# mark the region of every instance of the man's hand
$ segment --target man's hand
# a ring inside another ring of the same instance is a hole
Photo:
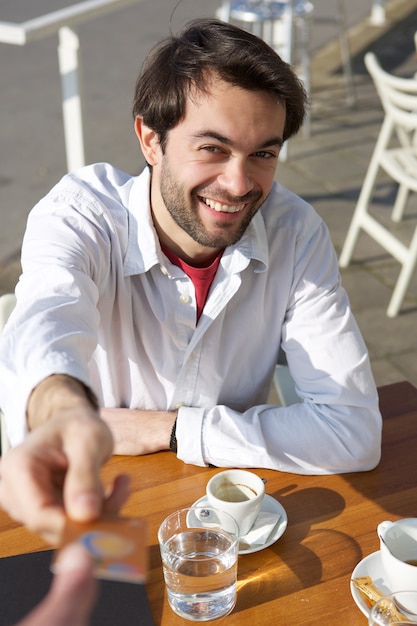
[[[91,558],[87,551],[79,545],[73,544],[64,549],[60,554],[56,566],[56,571],[50,591],[42,602],[22,620],[15,626],[87,626],[97,595],[97,583],[93,576],[93,566]]]
[[[110,428],[114,441],[114,454],[127,455],[143,455],[169,449],[171,432],[177,416],[176,412],[137,410],[133,409],[103,408],[100,415]]]
[[[34,410],[30,417],[33,423],[39,424],[26,438],[23,443],[9,451],[0,461],[0,505],[9,515],[52,544],[56,543],[64,526],[66,516],[79,521],[88,521],[99,517],[102,512],[117,512],[129,495],[129,477],[119,476],[108,493],[104,493],[100,477],[101,466],[112,456],[113,440],[109,428],[99,416],[98,412],[82,394],[74,394],[71,402],[72,379],[67,387],[65,377],[52,377],[44,387],[48,392],[43,396],[50,401],[44,405],[40,401],[40,393],[36,395],[36,402],[33,406],[42,407],[42,416]],[[52,385],[55,391],[51,395]]]

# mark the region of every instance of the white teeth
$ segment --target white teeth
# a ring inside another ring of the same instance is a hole
[[[206,205],[218,212],[234,213],[239,211],[242,210],[242,209],[244,205],[225,205],[207,198],[205,198],[204,201]]]

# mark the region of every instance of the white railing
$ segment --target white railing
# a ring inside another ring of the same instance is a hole
[[[85,158],[82,115],[82,100],[79,75],[79,52],[80,42],[74,26],[91,19],[135,3],[142,3],[147,0],[85,0],[85,1],[38,17],[19,24],[6,22],[0,22],[0,42],[7,44],[22,45],[34,40],[43,38],[52,34],[58,33],[59,37],[58,51],[59,69],[61,80],[62,103],[67,170],[71,171],[85,164]],[[385,0],[372,0],[372,7],[370,19],[372,24],[379,25],[385,22]]]
[[[147,0],[87,0],[77,4],[64,8],[19,24],[6,22],[0,22],[0,42],[8,44],[23,45],[31,41],[57,33],[59,37],[58,51],[59,69],[61,80],[62,102],[67,171],[71,171],[85,165],[85,159],[82,116],[82,101],[79,74],[79,52],[80,42],[74,26],[93,18],[135,3],[141,3]]]

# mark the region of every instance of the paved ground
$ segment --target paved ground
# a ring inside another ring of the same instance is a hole
[[[313,72],[311,137],[301,135],[291,142],[288,161],[279,165],[277,178],[312,203],[328,224],[337,252],[341,249],[382,120],[382,110],[374,88],[362,62],[364,53],[372,48],[386,68],[401,75],[409,75],[417,70],[413,39],[417,26],[417,0],[387,0],[388,23],[380,27],[370,26],[368,18],[370,5],[360,0],[348,0],[347,4],[357,103],[349,107],[346,101],[338,45],[333,27],[313,26]],[[51,37],[20,48],[0,44],[0,96],[2,122],[0,128],[0,294],[12,290],[20,272],[19,249],[28,210],[65,173],[56,54],[56,40]],[[146,50],[165,33],[171,11],[166,0],[144,2],[138,23],[131,8],[80,27],[79,32],[83,47],[85,95],[85,130],[88,161],[107,160],[132,173],[141,169],[142,161],[132,132],[129,108],[134,78]],[[377,385],[406,379],[417,385],[417,274],[413,279],[400,315],[394,319],[386,317],[386,310],[400,266],[366,236],[362,234],[354,256],[354,263],[341,274],[359,324],[369,348]],[[4,0],[0,20],[21,21],[70,3],[66,0],[20,0]],[[395,226],[387,220],[394,195],[394,188],[386,181],[378,187],[378,209],[388,224],[407,241],[417,224],[417,206],[415,195],[411,198],[402,224]],[[194,16],[213,15],[219,0],[183,0],[173,21],[173,27]],[[325,14],[335,0],[316,0],[317,13]]]
[[[350,34],[351,51],[353,56],[357,102],[351,109],[346,104],[343,79],[338,69],[338,47],[334,42],[319,51],[314,57],[313,70],[312,134],[310,138],[299,137],[290,146],[290,160],[279,168],[278,177],[287,185],[313,204],[329,226],[336,251],[341,250],[383,116],[381,107],[373,85],[362,61],[365,51],[374,50],[385,69],[407,77],[417,71],[417,61],[413,38],[417,28],[417,1],[405,0],[388,4],[390,23],[382,29],[371,28],[366,20],[353,27]],[[406,379],[417,385],[417,272],[412,281],[400,315],[394,319],[386,317],[386,309],[400,269],[399,264],[366,235],[361,234],[354,256],[354,263],[342,272],[342,280],[349,294],[354,312],[369,348],[376,382],[380,385]],[[411,198],[402,224],[394,225],[389,219],[395,188],[391,183],[378,184],[378,214],[382,216],[387,226],[408,242],[417,224],[417,203],[415,194]]]

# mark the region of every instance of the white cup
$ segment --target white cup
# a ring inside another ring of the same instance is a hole
[[[387,581],[392,592],[400,591],[404,589],[411,591],[417,591],[417,518],[404,518],[394,522],[388,520],[380,523],[377,530],[380,540],[380,544],[381,558]]]
[[[260,511],[265,492],[264,481],[252,472],[246,470],[234,469],[222,471],[211,478],[207,484],[206,491],[207,499],[211,507],[218,510],[221,517],[221,511],[224,511],[233,517],[238,523],[241,537],[248,533],[256,519]]]

